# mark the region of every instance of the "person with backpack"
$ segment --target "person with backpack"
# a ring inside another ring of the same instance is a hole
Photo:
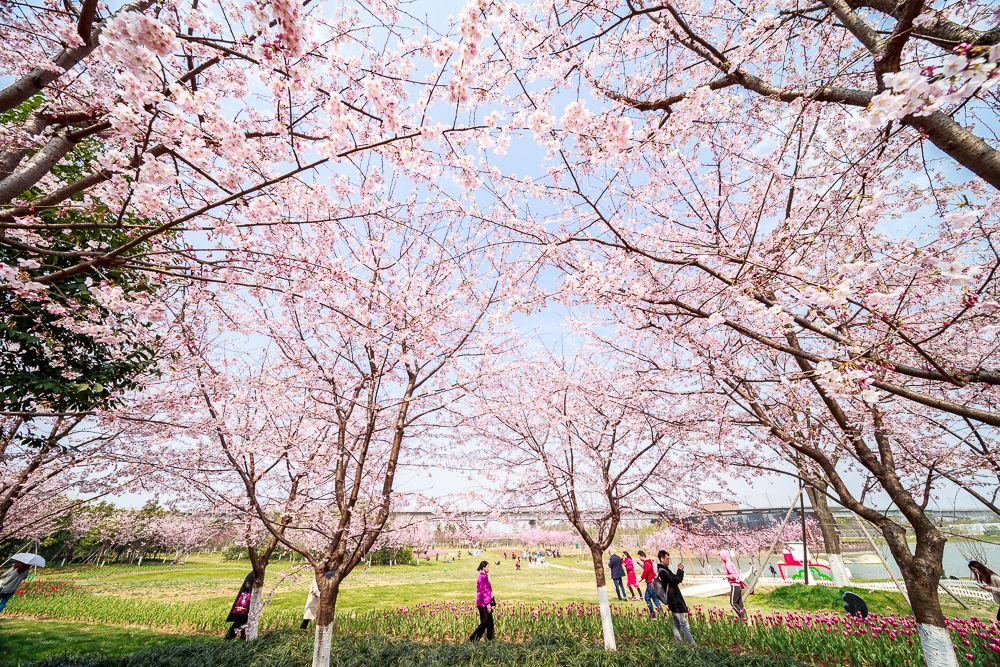
[[[319,610],[321,593],[317,582],[315,576],[311,576],[311,586],[303,613],[303,618],[300,625],[300,629],[304,630],[308,628],[310,622],[316,619]]]
[[[864,619],[868,617],[869,611],[867,604],[861,597],[854,593],[849,591],[844,591],[841,597],[844,603],[844,608],[848,615]]]
[[[637,553],[642,562],[642,571],[641,578],[646,582],[646,589],[642,597],[648,608],[650,618],[656,618],[656,613],[654,610],[654,603],[657,611],[662,614],[662,607],[660,599],[656,594],[653,583],[656,578],[656,574],[652,560],[647,558],[645,552],[640,550]]]
[[[664,550],[660,550],[657,555],[659,561],[655,583],[655,589],[657,594],[667,606],[671,614],[673,634],[676,640],[694,644],[695,642],[690,629],[687,606],[679,587],[684,577],[684,563],[678,563],[677,572],[671,571],[669,567],[670,561],[669,553]]]
[[[3,611],[9,601],[14,595],[22,583],[28,576],[30,569],[29,565],[18,561],[13,561],[11,567],[0,576],[0,611]]]
[[[616,553],[611,555],[608,563],[612,579],[614,584],[616,596],[619,601],[623,601],[627,600],[623,579],[626,576],[621,557]]]

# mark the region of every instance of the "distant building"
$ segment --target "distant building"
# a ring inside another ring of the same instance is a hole
[[[739,503],[729,502],[716,502],[712,503],[708,503],[698,506],[704,511],[713,513],[722,512],[733,512],[741,509]]]

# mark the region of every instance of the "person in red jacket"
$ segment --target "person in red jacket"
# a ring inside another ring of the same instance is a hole
[[[637,584],[637,580],[634,563],[632,558],[628,551],[623,551],[625,557],[623,562],[627,578],[627,589],[633,601],[638,599],[642,592]]]
[[[641,578],[645,581],[646,586],[643,598],[648,607],[650,618],[655,618],[658,610],[662,614],[662,605],[654,589],[653,582],[656,577],[656,571],[652,560],[648,558],[642,550],[637,552],[642,564],[642,571]],[[654,612],[654,603],[656,610]]]

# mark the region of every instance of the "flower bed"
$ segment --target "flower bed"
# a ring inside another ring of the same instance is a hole
[[[36,580],[22,585],[3,613],[15,616],[72,620],[122,626],[133,626],[193,633],[221,634],[229,626],[225,621],[231,602],[226,599],[176,603],[168,603],[150,599],[123,598],[107,595],[96,595],[65,582],[48,580],[42,581]],[[261,632],[297,627],[302,615],[296,611],[284,610],[280,612],[265,612],[261,624]]]
[[[909,666],[922,664],[915,622],[911,616],[871,614],[866,620],[832,612],[752,613],[750,625],[737,620],[732,612],[694,607],[690,619],[693,633],[699,643],[753,655],[785,656],[816,664],[889,665]],[[347,634],[370,634],[427,641],[458,641],[468,636],[476,622],[476,611],[471,603],[440,602],[390,611],[338,616],[338,631]],[[599,612],[595,605],[510,603],[498,606],[495,615],[498,637],[508,641],[527,641],[540,636],[563,635],[590,642],[600,642],[601,636]],[[948,620],[961,659],[967,664],[989,664],[1000,659],[1000,623],[973,618]],[[619,643],[658,641],[672,641],[669,623],[648,619],[645,607],[614,606],[615,625]]]

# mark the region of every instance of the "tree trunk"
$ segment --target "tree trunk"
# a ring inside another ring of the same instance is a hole
[[[245,641],[255,641],[259,635],[259,625],[263,602],[264,573],[262,570],[259,574],[255,573],[254,581],[251,592],[251,599],[248,614],[248,619],[245,631]]]
[[[607,651],[617,651],[614,627],[606,584],[602,552],[592,549],[591,552],[595,575],[604,646]]]
[[[840,534],[833,514],[829,507],[829,502],[825,492],[827,484],[821,481],[810,481],[806,488],[813,511],[819,523],[824,543],[824,553],[829,564],[835,586],[846,586],[850,584],[850,577],[843,561]]]
[[[332,622],[323,625],[317,622],[316,626],[312,667],[329,667],[331,660],[331,650],[333,626]]]
[[[318,609],[315,621],[316,627],[312,667],[329,667],[331,662],[331,649],[333,629],[333,622],[339,589],[339,583],[334,583],[329,581],[320,584],[320,596]]]
[[[896,524],[887,521],[879,526],[889,549],[899,567],[910,599],[910,603],[916,622],[925,664],[929,667],[958,667],[957,657],[939,600],[938,589],[943,572],[943,553],[946,540],[938,529],[928,522],[914,527],[916,534],[916,547],[911,555],[904,530]]]

